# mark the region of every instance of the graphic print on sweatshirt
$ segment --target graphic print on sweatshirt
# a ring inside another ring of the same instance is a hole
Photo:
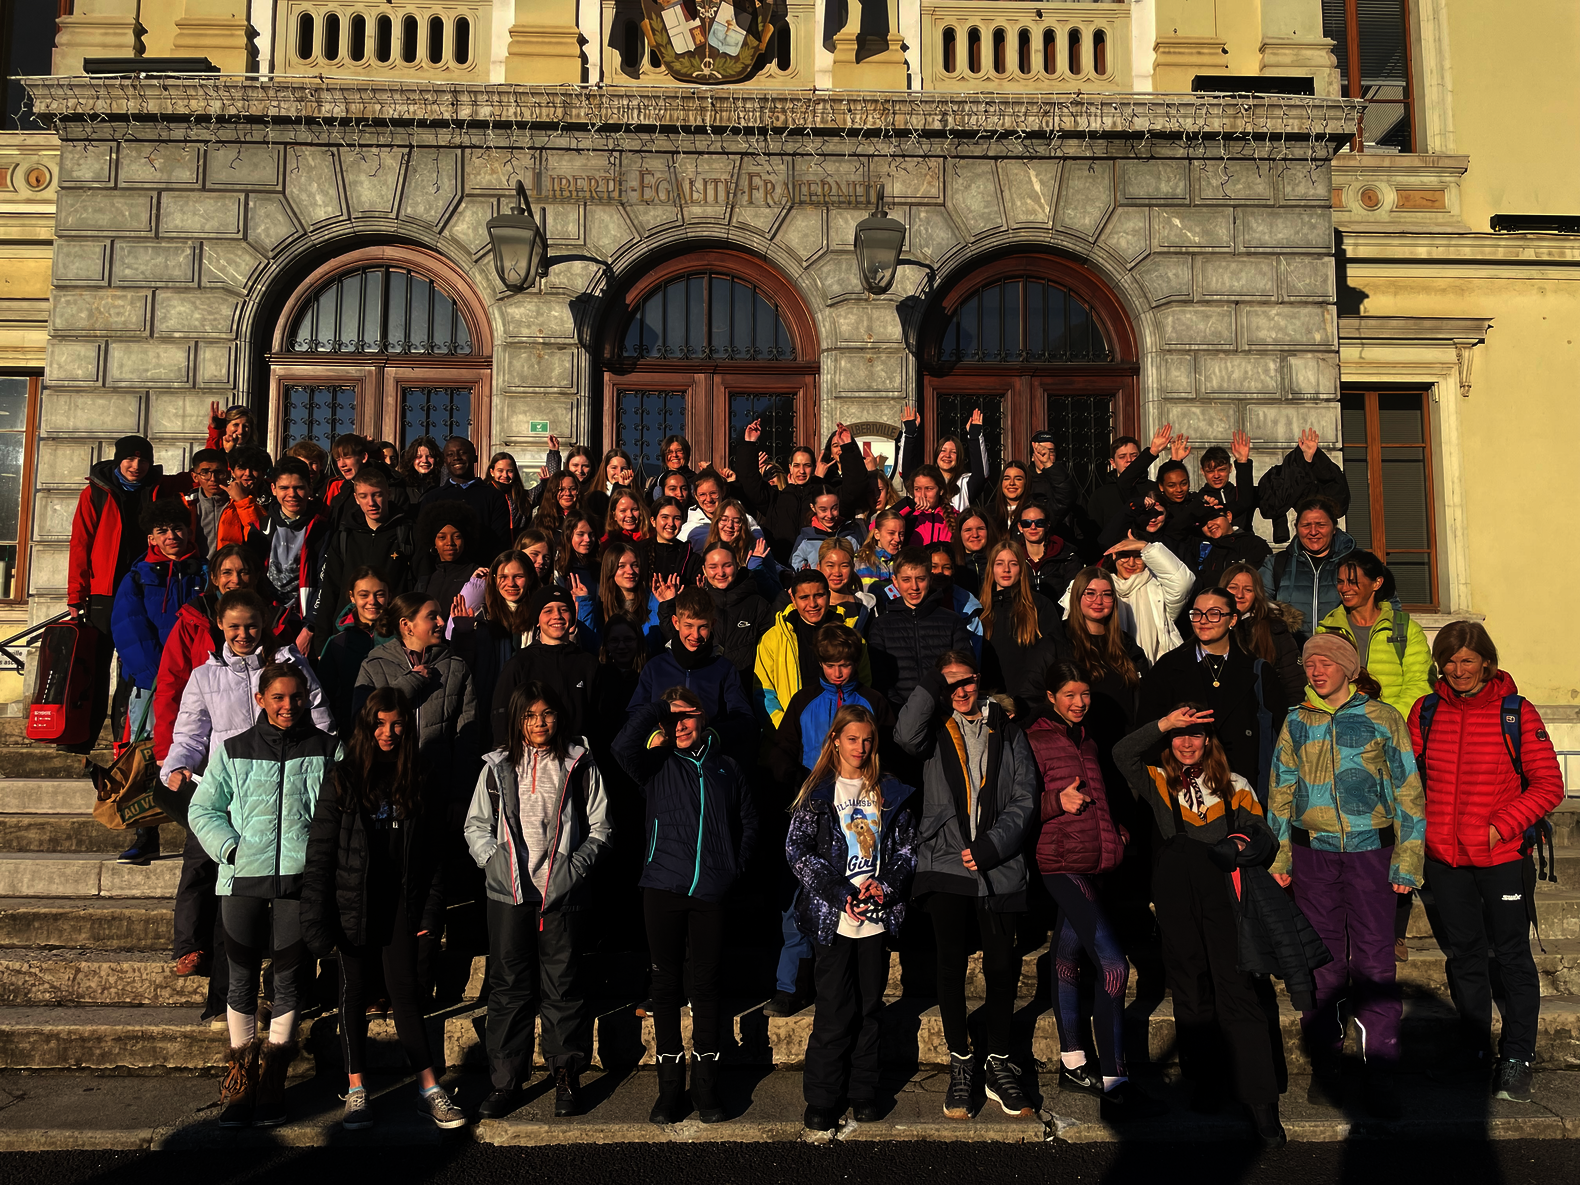
[[[835,805],[845,839],[847,852],[845,875],[852,882],[869,877],[876,872],[878,857],[878,845],[881,822],[875,803],[865,793],[861,781],[841,778],[836,790]]]

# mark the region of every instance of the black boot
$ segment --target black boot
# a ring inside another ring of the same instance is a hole
[[[692,1099],[697,1109],[699,1119],[704,1123],[715,1123],[725,1120],[727,1116],[717,1099],[718,1053],[702,1055],[695,1055],[692,1074]]]
[[[685,1081],[684,1054],[665,1055],[661,1054],[657,1056],[657,1074],[659,1086],[658,1097],[650,1113],[650,1123],[665,1125],[678,1122],[681,1117],[681,1097],[684,1091]]]

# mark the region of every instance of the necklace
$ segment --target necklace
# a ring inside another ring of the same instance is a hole
[[[1215,655],[1210,652],[1204,652],[1203,658],[1207,665],[1212,678],[1212,684],[1214,688],[1220,687],[1221,678],[1228,661],[1228,657]]]

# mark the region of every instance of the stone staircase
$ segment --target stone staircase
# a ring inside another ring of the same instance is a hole
[[[207,982],[174,977],[169,954],[172,901],[180,868],[181,829],[165,827],[163,857],[144,869],[114,863],[126,837],[91,820],[92,786],[82,778],[30,774],[0,778],[0,1064],[15,1069],[78,1069],[137,1074],[210,1072],[222,1055],[226,1035],[198,1020]],[[1580,803],[1557,815],[1559,885],[1538,888],[1542,951],[1536,954],[1544,998],[1537,1055],[1546,1069],[1580,1065]],[[799,1067],[813,1020],[810,1008],[790,1018],[768,1019],[759,1010],[771,982],[772,949],[733,948],[727,963],[728,1058],[741,1064]],[[640,953],[594,952],[585,961],[586,988],[595,1005],[595,1061],[610,1066],[652,1061],[653,1022],[636,1017],[633,1006],[643,991],[645,960]],[[922,950],[892,959],[883,1039],[884,1059],[895,1065],[943,1065],[948,1056],[931,990],[930,951]],[[1406,994],[1404,1042],[1410,1064],[1423,1069],[1451,1044],[1453,1024],[1443,960],[1418,902],[1411,923],[1411,958],[1398,969]],[[1022,1046],[1044,1061],[1058,1054],[1056,1027],[1048,1009],[1049,957],[1047,944],[1023,952],[1016,1025]],[[432,1037],[451,1067],[480,1068],[484,959],[477,958],[461,1003],[430,1015]],[[1175,1031],[1169,999],[1153,1005],[1136,1001],[1133,975],[1129,1013],[1132,1056],[1172,1062]],[[296,1072],[313,1073],[315,1057],[327,1068],[341,1062],[333,1013],[304,1020],[304,1058]],[[404,1063],[390,1021],[375,1020],[369,1028],[374,1065],[395,1069]],[[1297,1017],[1280,989],[1280,1016],[1290,1070],[1304,1069]],[[979,956],[972,956],[967,995],[982,996]]]

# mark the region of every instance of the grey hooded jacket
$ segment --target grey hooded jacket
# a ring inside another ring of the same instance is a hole
[[[555,844],[548,870],[546,899],[541,903],[541,913],[580,906],[586,898],[586,877],[594,864],[610,845],[608,802],[601,775],[587,750],[574,742],[568,752],[569,769],[563,783]],[[528,900],[522,886],[522,869],[529,865],[520,823],[516,769],[505,748],[486,754],[462,832],[472,858],[485,872],[486,891],[490,899],[518,905]]]
[[[477,761],[479,745],[477,711],[471,672],[463,660],[447,645],[439,644],[426,648],[422,662],[438,674],[438,679],[424,679],[414,673],[401,640],[396,638],[372,649],[364,660],[356,680],[353,702],[358,713],[371,690],[388,686],[403,692],[417,717],[419,751],[437,770],[450,771],[469,779]]]

